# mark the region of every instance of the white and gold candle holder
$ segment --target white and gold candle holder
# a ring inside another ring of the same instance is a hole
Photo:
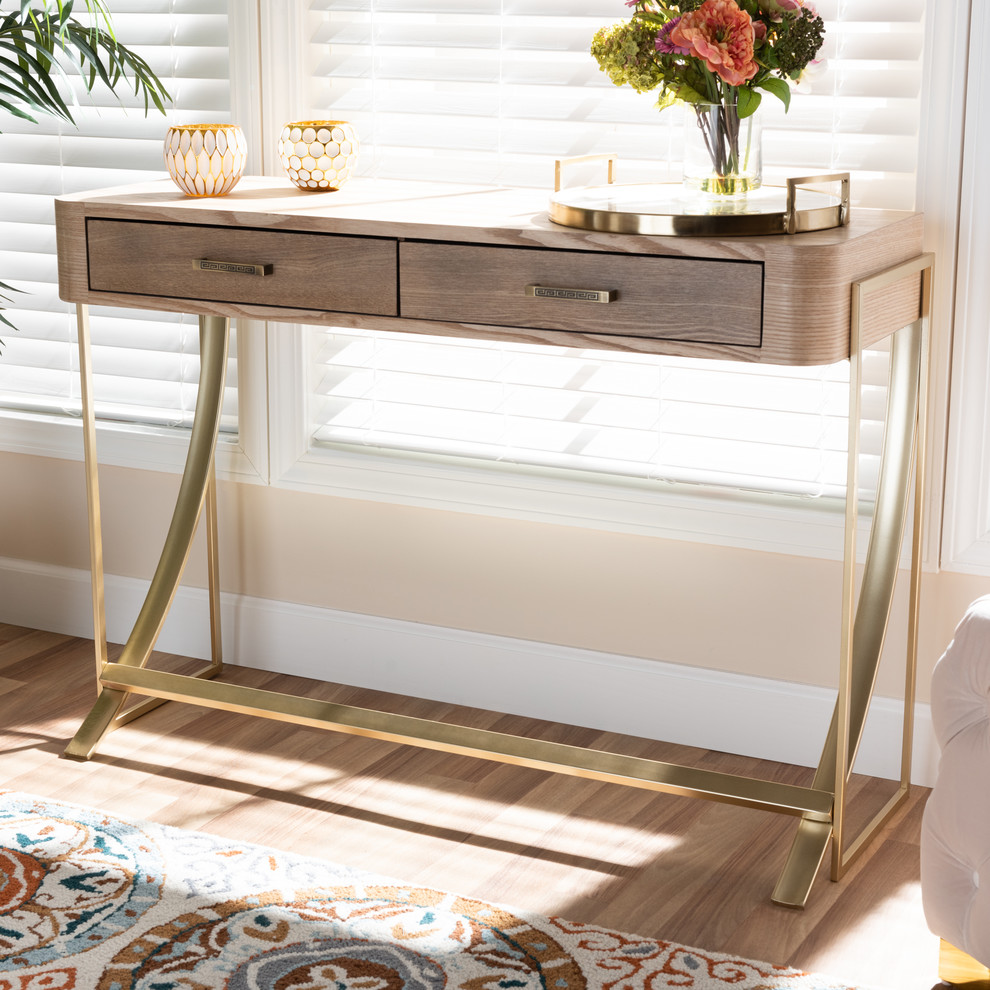
[[[322,121],[317,120],[285,123],[278,141],[278,152],[282,165],[291,181],[302,190],[329,191],[338,189],[349,179],[356,165],[359,144],[353,125],[345,121]]]
[[[234,188],[244,171],[247,152],[246,140],[240,127],[232,124],[190,124],[171,127],[166,136],[164,148],[165,163],[173,180],[186,195],[196,197],[223,196]]]

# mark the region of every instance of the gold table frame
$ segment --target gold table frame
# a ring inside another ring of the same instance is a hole
[[[88,305],[76,302],[91,555],[95,654],[100,696],[64,752],[69,759],[90,759],[107,732],[170,700],[322,728],[667,793],[697,797],[794,816],[799,820],[791,851],[772,896],[775,903],[802,908],[831,841],[831,878],[837,881],[906,799],[910,780],[924,498],[925,435],[933,257],[925,253],[852,284],[850,354],[849,440],[842,597],[840,676],[834,715],[812,786],[796,786],[438,722],[225,683],[214,679],[222,672],[214,457],[227,356],[229,316],[200,314],[201,364],[200,386],[186,463],[164,548],[142,608],[118,660],[108,663],[105,614],[101,524]],[[847,786],[865,724],[891,609],[905,527],[912,495],[911,560],[901,765],[897,791],[858,836],[846,835]],[[891,334],[891,366],[880,476],[860,594],[856,595],[856,539],[863,314],[868,299],[900,280],[920,277],[920,318]],[[151,670],[147,664],[179,584],[199,521],[206,515],[212,662],[190,675]],[[147,699],[126,710],[131,695]]]

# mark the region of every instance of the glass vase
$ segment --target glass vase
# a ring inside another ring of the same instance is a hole
[[[685,109],[684,148],[684,188],[689,195],[707,197],[715,200],[740,199],[762,185],[762,135],[758,112],[740,119],[736,103],[711,104],[689,104]]]

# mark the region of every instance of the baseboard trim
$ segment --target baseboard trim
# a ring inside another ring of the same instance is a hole
[[[834,702],[834,692],[823,688],[617,655],[225,593],[222,597],[224,657],[237,664],[460,704],[808,766],[816,766]],[[92,636],[89,574],[85,571],[0,557],[0,598],[4,622],[82,637]],[[896,777],[899,773],[901,702],[876,697],[855,769],[874,776]],[[164,651],[206,659],[209,648],[207,596],[203,589],[180,588],[158,645]],[[108,634],[111,641],[123,643],[144,599],[146,582],[109,575],[106,580]],[[913,782],[932,786],[939,758],[928,704],[916,705]]]

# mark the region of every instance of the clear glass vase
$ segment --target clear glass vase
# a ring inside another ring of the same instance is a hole
[[[724,199],[741,198],[762,185],[762,135],[758,112],[740,119],[735,102],[712,104],[691,104],[685,107],[684,146],[684,188],[690,195]]]

